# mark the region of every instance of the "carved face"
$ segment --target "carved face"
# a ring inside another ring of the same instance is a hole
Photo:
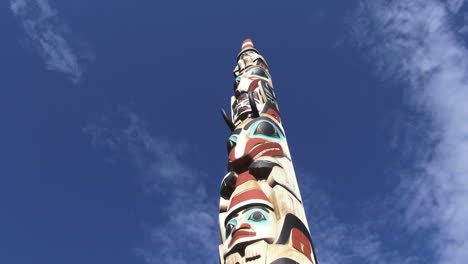
[[[246,124],[242,126],[242,128],[234,130],[228,142],[229,161],[229,165],[234,171],[239,172],[244,170],[253,162],[265,156],[285,156],[289,157],[289,153],[285,137],[279,124],[273,119],[264,116],[250,121],[246,121]]]
[[[240,210],[236,213],[231,214],[225,221],[225,240],[226,252],[229,252],[235,245],[251,241],[257,241],[263,239],[271,243],[273,240],[275,235],[276,221],[273,210],[263,205],[254,205]]]
[[[272,103],[277,113],[276,101],[273,90],[270,76],[266,69],[259,66],[254,66],[247,69],[239,76],[235,80],[234,87],[235,93],[234,100],[231,101],[231,107],[233,120],[235,123],[240,120],[245,120],[252,111],[252,103],[255,102],[255,109],[261,113],[265,112],[269,109],[265,109],[267,103],[269,104],[267,108],[272,108]],[[248,100],[250,95],[252,97],[253,101]]]
[[[267,70],[268,72],[268,67],[265,60],[260,54],[255,51],[251,50],[243,52],[239,57],[235,68],[234,71],[235,76],[238,76],[244,73],[244,71],[250,67],[255,66],[260,66]]]
[[[232,105],[232,109],[233,115],[235,121],[239,120],[243,120],[250,114],[252,110],[250,104],[248,96],[248,93],[243,93],[238,96],[238,97],[234,102]],[[258,93],[255,92],[254,91],[252,95],[256,105],[260,105],[261,103]]]

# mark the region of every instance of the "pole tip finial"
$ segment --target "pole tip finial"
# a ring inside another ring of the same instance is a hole
[[[245,39],[242,44],[242,48],[241,52],[242,52],[249,49],[254,49],[254,45],[252,40],[250,39]]]

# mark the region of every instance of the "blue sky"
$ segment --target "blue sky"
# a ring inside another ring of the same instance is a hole
[[[468,84],[468,5],[462,0],[413,0],[299,1],[286,4],[282,1],[104,1],[8,0],[1,3],[0,95],[0,262],[13,264],[152,263],[217,263],[219,238],[217,216],[220,182],[226,171],[227,154],[225,146],[229,131],[219,114],[219,109],[229,107],[236,55],[244,38],[252,38],[269,63],[319,262],[323,264],[382,263],[465,263],[468,258]]]

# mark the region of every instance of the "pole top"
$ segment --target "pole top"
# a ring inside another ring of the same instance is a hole
[[[258,52],[254,47],[253,41],[250,39],[245,39],[242,43],[241,50],[238,55],[236,60],[239,60],[240,57],[244,52],[249,51],[253,51],[257,53],[258,55]]]
[[[253,49],[254,47],[253,41],[250,39],[245,39],[242,43],[242,48],[241,52],[242,52],[248,49]]]

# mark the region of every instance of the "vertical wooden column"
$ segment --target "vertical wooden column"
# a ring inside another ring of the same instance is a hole
[[[234,70],[234,94],[231,98],[231,113],[229,117],[223,109],[223,116],[232,133],[227,141],[228,161],[228,171],[221,183],[220,199],[219,222],[222,243],[219,247],[220,262],[228,264],[267,264],[292,264],[317,264],[309,229],[287,142],[269,69],[266,61],[254,47],[252,40],[246,39],[237,58],[237,65]]]

